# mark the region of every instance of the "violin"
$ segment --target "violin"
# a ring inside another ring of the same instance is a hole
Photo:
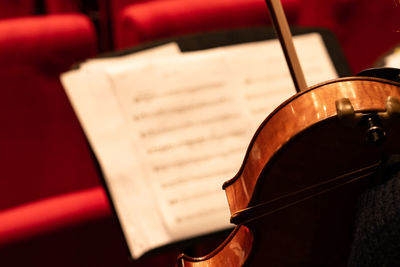
[[[218,266],[346,266],[351,250],[358,199],[363,192],[380,182],[382,168],[390,157],[400,154],[400,96],[399,70],[389,69],[362,72],[360,76],[341,78],[316,85],[307,89],[295,53],[293,43],[285,44],[289,30],[286,22],[282,20],[283,10],[279,1],[266,0],[298,93],[283,103],[270,114],[259,127],[250,143],[240,170],[235,177],[224,183],[223,187],[226,192],[231,214],[231,220],[236,226],[227,239],[211,253],[202,257],[194,258],[181,254],[178,259],[178,265],[183,267]]]

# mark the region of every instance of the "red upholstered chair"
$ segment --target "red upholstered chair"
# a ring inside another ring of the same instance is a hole
[[[52,14],[59,13],[78,12],[82,12],[88,15],[93,15],[91,19],[95,20],[98,27],[98,32],[100,44],[100,48],[103,50],[111,50],[113,45],[112,42],[112,33],[115,29],[115,20],[119,17],[122,10],[126,7],[132,4],[137,3],[159,1],[161,0],[97,0],[93,1],[73,0],[44,0],[46,12]]]
[[[6,0],[0,0],[0,19],[7,18],[23,16],[27,16],[30,15],[35,14],[36,10],[36,1],[34,0],[12,0],[14,1]]]
[[[382,56],[395,45],[400,43],[400,6],[396,1],[388,0],[374,0],[370,1],[356,0],[331,0],[327,1],[313,0],[302,0],[302,10],[300,13],[299,24],[306,26],[322,26],[331,29],[338,37],[350,65],[354,73],[370,67]]]
[[[264,0],[223,0],[213,1],[191,0],[187,1],[175,0],[169,1],[156,1],[136,3],[125,7],[114,20],[114,36],[115,48],[120,49],[136,45],[144,42],[178,35],[239,27],[264,25],[269,23],[269,17],[266,5]],[[290,22],[295,23],[297,19],[300,0],[283,0],[283,6]]]
[[[115,0],[113,17],[114,42],[117,49],[133,46],[143,42],[184,34],[237,27],[269,24],[269,17],[264,0],[227,0],[207,1],[197,0],[141,1],[128,5],[129,0]],[[369,67],[380,57],[396,44],[400,42],[400,5],[391,0],[375,0],[371,1],[353,0],[330,0],[326,1],[314,0],[282,0],[290,25],[318,27],[325,27],[332,30],[337,36],[343,48],[345,54],[354,73]]]
[[[0,138],[0,158],[1,166],[0,193],[0,210],[6,210],[49,197],[89,188],[99,185],[98,177],[85,138],[59,81],[59,73],[68,70],[73,64],[96,54],[94,33],[92,25],[83,15],[64,15],[62,16],[44,16],[8,19],[0,20],[0,121],[1,125]]]
[[[1,83],[0,98],[1,146],[0,161],[2,165],[0,184],[0,210],[39,199],[99,185],[98,177],[86,140],[62,87],[59,81],[59,74],[67,70],[74,64],[96,54],[94,33],[92,24],[86,17],[79,15],[61,15],[57,16],[43,16],[0,20],[0,79]]]
[[[1,164],[0,195],[0,266],[19,266],[28,250],[35,250],[35,245],[24,250],[10,248],[34,238],[101,218],[109,217],[110,211],[103,189],[99,185],[98,175],[85,138],[59,81],[59,74],[67,70],[74,64],[96,54],[94,30],[91,23],[86,17],[79,15],[65,15],[61,16],[46,16],[6,19],[0,20],[0,118],[1,127],[0,136],[0,160]],[[45,257],[44,251],[41,257]]]
[[[341,24],[345,29],[348,25],[348,29],[343,37],[343,48],[354,71],[357,72],[369,67],[395,46],[400,44],[400,5],[398,1],[386,0],[377,0],[367,1],[357,0],[353,7],[351,15],[347,18],[348,24]]]
[[[111,29],[110,22],[110,6],[113,1],[109,0],[83,1],[84,0],[44,0],[44,8],[46,13],[50,14],[77,13],[81,13],[87,15],[94,23],[96,27],[98,39],[98,47],[100,52],[108,51],[112,50],[112,41],[110,29]]]
[[[44,0],[46,12],[51,14],[58,13],[67,13],[71,12],[72,13],[80,12],[81,10],[83,1],[79,0]]]
[[[96,39],[92,23],[84,15],[71,14],[67,15],[51,15],[0,20],[0,164],[1,168],[0,181],[0,266],[155,266],[165,264],[173,265],[179,252],[161,254],[156,257],[147,257],[135,262],[131,260],[117,221],[111,214],[111,210],[104,190],[100,183],[99,174],[82,130],[60,83],[59,78],[60,73],[68,70],[72,65],[96,54]]]

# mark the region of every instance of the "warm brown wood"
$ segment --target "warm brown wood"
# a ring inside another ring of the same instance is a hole
[[[243,226],[237,226],[230,235],[219,247],[209,254],[203,257],[195,258],[190,257],[186,255],[182,254],[178,257],[178,267],[188,267],[211,266],[236,266],[240,266],[244,264],[248,257],[250,253],[253,244],[253,236],[247,227]]]
[[[194,259],[183,256],[179,259],[181,266],[283,266],[346,266],[351,244],[356,203],[361,193],[375,183],[377,170],[383,155],[400,154],[400,116],[393,116],[388,119],[382,119],[382,126],[386,133],[386,140],[380,145],[366,142],[366,127],[356,119],[347,121],[338,118],[335,101],[342,98],[348,98],[356,112],[384,112],[388,96],[400,98],[400,84],[382,79],[363,77],[351,77],[328,82],[313,87],[306,91],[297,94],[278,107],[261,125],[252,140],[243,163],[238,174],[224,185],[232,215],[236,223],[245,225],[250,231],[241,232],[237,230],[216,250],[205,257]],[[334,186],[330,186],[333,181],[337,181]],[[242,245],[237,244],[241,238]]]
[[[297,94],[278,107],[275,111],[271,113],[258,129],[254,137],[246,154],[244,162],[237,175],[232,179],[224,184],[230,208],[232,214],[247,207],[252,197],[259,175],[266,164],[278,150],[298,133],[320,121],[337,116],[336,111],[335,100],[348,97],[356,111],[377,110],[385,110],[386,100],[388,96],[400,97],[400,91],[397,83],[375,78],[361,77],[353,77],[351,78],[344,78],[317,85],[304,92]]]

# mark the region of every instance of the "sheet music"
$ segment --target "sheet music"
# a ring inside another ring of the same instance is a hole
[[[180,49],[176,43],[169,43],[161,46],[156,47],[138,52],[124,55],[116,57],[110,57],[94,58],[87,61],[80,65],[80,69],[91,70],[106,71],[104,70],[113,66],[126,66],[132,64],[140,64],[141,61],[156,60],[160,57],[176,56],[180,54]]]
[[[236,79],[232,86],[237,87],[246,103],[254,124],[254,131],[271,112],[280,104],[294,94],[295,90],[289,71],[280,46],[277,40],[252,43],[249,45],[236,50],[236,56],[229,56],[232,75]],[[321,36],[317,33],[307,33],[309,34],[299,35],[294,37],[294,42],[305,76],[308,87],[331,79],[337,78],[337,73],[328,53]]]
[[[234,176],[239,169],[251,138],[257,127],[273,109],[295,93],[278,41],[272,40],[181,54],[166,49],[165,56],[144,56],[142,60],[112,61],[110,65],[105,61],[89,62],[76,71],[64,75],[62,80],[68,94],[103,169],[107,183],[132,255],[135,259],[150,249],[175,241],[229,227],[229,211],[224,191],[220,188],[224,182]],[[337,77],[319,33],[295,37],[295,42],[309,85]]]
[[[237,93],[231,90],[231,77],[226,75],[225,57],[207,53],[166,59],[162,62],[141,66],[134,70],[110,72],[117,95],[130,124],[134,144],[140,144],[137,149],[141,155],[142,164],[151,182],[152,189],[160,204],[160,212],[170,237],[178,239],[192,235],[210,232],[228,227],[230,214],[225,195],[221,188],[224,181],[233,176],[238,171],[252,133],[251,120],[239,107],[243,105]]]
[[[387,67],[400,68],[400,47],[396,47],[393,52],[385,57],[384,60],[384,66]]]
[[[154,212],[157,204],[153,195],[149,193],[149,188],[135,151],[133,150],[129,131],[122,110],[112,89],[112,84],[106,73],[106,68],[115,65],[119,65],[119,62],[129,59],[125,64],[143,64],[142,60],[148,61],[163,56],[168,57],[178,53],[177,44],[168,44],[168,45],[155,48],[144,52],[117,58],[103,59],[93,59],[97,62],[90,61],[81,65],[80,69],[71,71],[62,75],[61,80],[64,87],[85,132],[102,169],[108,189],[113,200],[125,238],[133,258],[137,258],[150,249],[165,244],[165,240],[169,240],[158,212]],[[134,177],[141,177],[141,179],[134,179]]]

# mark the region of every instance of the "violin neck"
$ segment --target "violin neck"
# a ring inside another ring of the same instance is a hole
[[[266,4],[267,4],[276,33],[280,41],[281,46],[284,53],[287,64],[293,81],[297,92],[307,89],[307,86],[302,68],[301,68],[297,54],[294,45],[292,37],[285,14],[284,13],[280,0],[266,0]]]

